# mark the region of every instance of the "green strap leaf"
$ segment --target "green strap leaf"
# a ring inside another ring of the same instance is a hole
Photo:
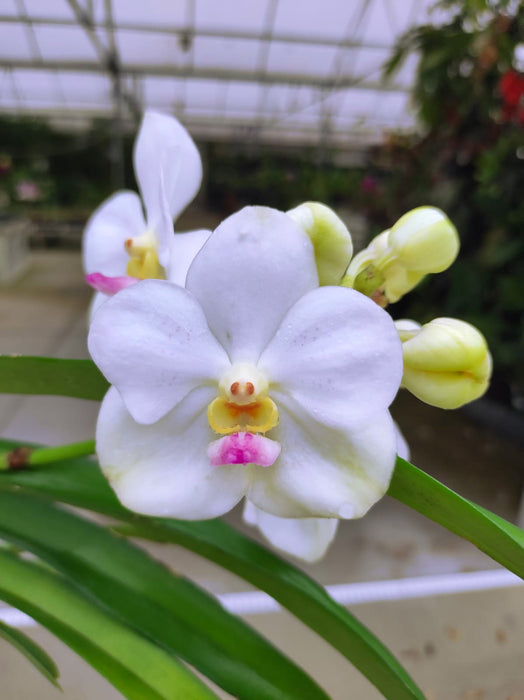
[[[31,639],[18,630],[0,621],[0,636],[10,643],[22,653],[42,675],[58,688],[60,688],[58,682],[59,672],[57,666],[44,650]]]
[[[94,400],[101,400],[109,387],[108,383],[97,367],[91,360],[77,359],[61,359],[41,357],[0,355],[0,393],[44,395],[57,395]]]
[[[350,661],[390,700],[423,700],[423,695],[408,674],[381,642],[348,611],[333,600],[322,587],[297,568],[219,520],[200,522],[188,522],[147,518],[129,512],[121,506],[95,465],[87,460],[79,459],[67,463],[63,462],[40,469],[0,474],[0,487],[10,488],[23,486],[61,501],[107,514],[129,523],[132,527],[134,535],[161,541],[176,543],[213,561],[265,591],[338,650]]]
[[[397,458],[396,468],[388,491],[389,495],[472,543],[495,560],[524,579],[524,531],[500,517],[462,497],[450,489],[405,460]]]
[[[331,598],[323,588],[304,573],[257,543],[238,532],[222,521],[187,522],[141,518],[129,522],[127,534],[131,536],[178,544],[224,567],[267,593],[339,651],[390,700],[423,700],[424,696],[406,671],[384,645],[361,623],[348,611]]]
[[[9,552],[0,550],[0,599],[22,610],[62,640],[102,674],[129,700],[208,700],[218,697],[186,668],[166,652],[109,614],[62,578],[34,563],[20,560],[17,556]]]
[[[233,695],[261,700],[289,700],[298,696],[314,700],[327,700],[327,696],[312,679],[238,618],[225,611],[216,600],[186,579],[174,575],[152,559],[141,549],[95,524],[38,498],[22,493],[11,493],[0,490],[0,537],[32,552],[58,570],[134,628],[171,652],[183,658]]]

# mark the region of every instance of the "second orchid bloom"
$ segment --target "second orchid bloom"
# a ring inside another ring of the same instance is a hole
[[[100,206],[91,217],[84,232],[83,251],[84,265],[88,282],[97,292],[93,305],[93,313],[103,301],[122,289],[142,279],[151,278],[167,279],[183,284],[190,263],[211,232],[204,230],[173,234],[173,221],[197,194],[202,178],[202,168],[199,153],[189,134],[178,121],[166,115],[146,111],[135,143],[134,158],[135,172],[141,195],[125,190],[116,193]]]

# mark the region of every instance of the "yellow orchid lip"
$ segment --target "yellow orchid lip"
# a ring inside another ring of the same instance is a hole
[[[279,421],[278,409],[273,401],[267,396],[268,382],[261,372],[253,365],[241,362],[230,367],[222,377],[219,383],[219,396],[208,405],[208,419],[210,427],[217,433],[224,435],[240,432],[257,433],[264,433],[275,427]]]
[[[278,409],[273,401],[268,396],[248,404],[233,403],[222,397],[218,397],[209,404],[207,414],[210,427],[217,433],[224,435],[239,432],[264,433],[275,427],[279,421]]]
[[[131,238],[126,239],[124,246],[130,258],[127,265],[126,270],[127,275],[139,279],[166,279],[166,274],[164,269],[159,262],[157,250],[157,241],[155,235],[147,230],[144,234]]]

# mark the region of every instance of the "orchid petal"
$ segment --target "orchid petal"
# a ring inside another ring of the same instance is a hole
[[[88,221],[83,238],[83,253],[84,267],[87,274],[97,272],[110,277],[125,274],[127,263],[129,258],[124,246],[126,240],[143,233],[146,226],[139,197],[135,192],[122,191],[115,194],[98,207]]]
[[[307,235],[284,213],[265,207],[246,207],[223,222],[211,236],[188,270],[186,286],[201,303],[212,331],[228,353],[232,362],[256,362],[263,349],[272,337],[286,312],[301,296],[318,285],[318,281],[312,245]]]
[[[243,514],[243,518],[248,524],[258,528],[262,534],[269,542],[275,548],[310,563],[314,562],[322,558],[334,538],[338,525],[338,519],[324,518],[280,518],[262,510],[246,499]]]
[[[111,296],[124,289],[138,282],[139,280],[135,278],[127,276],[123,276],[109,277],[97,272],[86,275],[85,279],[88,285],[97,291]]]
[[[378,412],[367,426],[355,431],[330,428],[310,420],[306,414],[291,415],[282,408],[280,425],[272,431],[272,437],[282,444],[282,452],[273,467],[259,468],[246,496],[259,508],[274,515],[286,518],[319,517],[350,519],[361,517],[385,494],[394,468],[397,448],[396,433],[393,421],[387,411]]]
[[[98,419],[96,439],[98,456],[102,470],[122,503],[131,510],[149,515],[195,520],[217,517],[230,510],[244,496],[250,472],[243,466],[211,467],[206,452],[206,446],[212,435],[208,426],[205,409],[214,392],[210,387],[201,387],[190,394],[170,413],[153,425],[141,425],[133,421],[116,389],[111,388],[104,399]]]
[[[200,186],[202,175],[202,168],[200,156],[194,143],[185,128],[173,117],[151,111],[146,111],[135,143],[134,158],[135,173],[146,210],[148,226],[155,228],[162,209],[161,196],[164,189],[169,212],[172,219],[176,218],[195,196]],[[161,173],[164,178],[163,188],[161,184]]]
[[[175,234],[172,246],[172,264],[167,268],[168,280],[184,287],[188,270],[191,264],[211,234],[211,231],[204,229]]]
[[[390,404],[398,390],[402,376],[402,347],[391,317],[367,297],[351,289],[339,287],[322,287],[309,292],[291,308],[274,337],[260,358],[258,367],[271,381],[270,394],[278,405],[286,405],[292,412],[297,404],[307,411],[311,418],[328,426],[356,427],[365,425]]]
[[[173,218],[170,212],[166,191],[166,175],[165,170],[159,170],[158,198],[157,207],[153,210],[146,210],[148,228],[154,232],[157,240],[157,252],[160,265],[165,269],[171,266],[174,243],[174,239]]]
[[[93,296],[88,308],[87,316],[88,318],[88,326],[92,321],[94,315],[103,303],[105,303],[110,297],[100,292],[96,292]]]
[[[165,281],[155,280],[144,280],[120,292],[100,307],[93,319],[88,340],[89,350],[94,360],[111,384],[117,387],[128,410],[136,421],[147,424],[155,422],[164,416],[195,387],[216,382],[229,365],[227,356],[209,330],[203,312],[197,301],[183,288]]]
[[[395,423],[396,436],[397,450],[397,455],[403,459],[409,461],[410,459],[410,449],[408,444],[403,434],[397,424]]]

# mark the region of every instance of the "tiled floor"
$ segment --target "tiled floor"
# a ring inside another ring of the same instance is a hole
[[[524,700],[524,588],[507,589],[355,606],[354,612],[395,651],[427,693],[428,700]],[[323,562],[305,568],[322,584],[370,581],[488,569],[497,566],[475,548],[393,500],[385,498],[363,520],[343,523],[334,545]],[[522,451],[471,423],[461,414],[437,411],[401,395],[394,412],[412,448],[414,462],[466,496],[510,519],[515,518],[524,477]],[[86,358],[86,311],[91,294],[83,283],[79,255],[71,252],[34,252],[31,271],[15,285],[0,291],[0,352]],[[64,398],[0,396],[0,431],[3,436],[54,444],[92,438],[97,412],[97,403]],[[4,644],[0,656],[1,700],[97,698],[110,700],[121,696],[43,630],[32,628],[31,634],[44,642],[62,667],[64,695],[45,685],[22,658]],[[283,647],[321,681],[334,699],[372,700],[381,696],[334,652],[285,613],[257,615],[249,621]],[[152,545],[150,551],[210,590],[220,593],[250,589],[244,582],[180,548]],[[227,518],[245,530],[238,509]]]

